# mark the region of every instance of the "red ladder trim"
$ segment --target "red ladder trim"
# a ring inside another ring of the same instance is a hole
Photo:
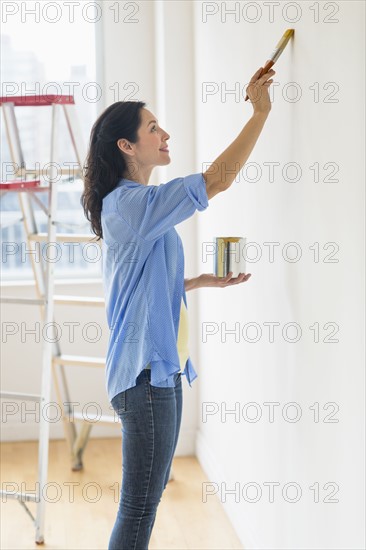
[[[14,180],[12,181],[4,182],[0,182],[0,189],[6,189],[11,190],[15,189],[30,188],[38,187],[40,184],[40,180]]]
[[[75,103],[73,95],[30,95],[28,96],[4,96],[0,97],[0,106],[4,103],[14,103],[15,106],[49,106],[55,104],[61,104],[66,105]]]

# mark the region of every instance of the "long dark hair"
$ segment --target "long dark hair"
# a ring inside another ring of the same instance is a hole
[[[101,220],[102,202],[104,197],[114,189],[120,179],[124,177],[127,166],[123,155],[117,145],[119,139],[124,138],[135,144],[138,140],[137,132],[141,124],[141,109],[147,104],[142,101],[119,101],[106,108],[93,125],[91,132],[89,147],[83,170],[84,189],[80,201],[86,217],[91,223],[91,228],[94,234],[98,237],[97,241],[103,238]]]

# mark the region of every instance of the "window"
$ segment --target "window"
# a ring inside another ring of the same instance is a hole
[[[85,146],[88,144],[91,128],[98,115],[96,106],[102,92],[96,82],[96,23],[90,8],[87,17],[76,9],[70,12],[70,6],[60,4],[57,13],[52,11],[57,3],[49,3],[48,12],[44,11],[42,2],[20,2],[18,11],[3,18],[1,65],[1,96],[22,95],[74,95],[78,119]],[[23,223],[11,224],[12,220],[21,218],[22,214],[17,193],[6,192],[1,195],[1,271],[3,280],[27,279],[34,278]],[[16,107],[15,111],[27,170],[45,166],[50,160],[51,107]],[[85,217],[80,202],[83,185],[83,180],[60,175],[58,187],[57,213],[56,218],[62,225],[57,226],[57,232],[68,233],[84,233],[90,235],[90,241],[95,238]],[[97,277],[101,275],[100,248],[97,243],[81,243],[76,246],[63,246],[60,240],[59,248],[62,253],[55,267],[56,278],[75,277]],[[64,117],[61,112],[59,124],[59,163],[75,160]],[[2,181],[15,179],[8,172],[11,159],[4,124],[1,120],[1,149]],[[39,233],[47,231],[47,217],[40,206],[35,205],[34,210]],[[48,193],[37,193],[37,197],[47,206]],[[40,243],[41,251],[46,243]],[[43,184],[48,182],[40,177]]]

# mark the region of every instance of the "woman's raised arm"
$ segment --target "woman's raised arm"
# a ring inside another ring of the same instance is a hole
[[[272,69],[263,75],[257,80],[256,75],[260,73],[261,67],[253,76],[246,90],[254,109],[253,115],[246,124],[237,137],[219,156],[203,174],[206,184],[208,199],[223,191],[227,190],[235,179],[236,176],[249,157],[264,126],[266,120],[271,109],[271,104],[269,98],[268,89],[273,80],[269,78],[276,72]]]

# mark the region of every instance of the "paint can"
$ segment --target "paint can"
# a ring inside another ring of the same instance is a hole
[[[246,273],[245,248],[246,242],[246,238],[240,237],[216,237],[214,243],[215,247],[214,254],[214,261],[213,272],[216,276],[221,277],[227,276],[229,272],[233,272],[232,277],[237,277],[241,273]]]

